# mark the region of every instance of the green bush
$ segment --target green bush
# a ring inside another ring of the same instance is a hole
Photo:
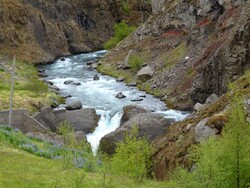
[[[250,136],[250,124],[246,120],[245,116],[245,112],[243,108],[242,101],[237,97],[235,97],[231,106],[231,112],[229,120],[224,129],[220,138],[218,139],[214,137],[203,143],[196,149],[193,155],[194,157],[194,166],[191,172],[189,172],[181,167],[177,169],[172,176],[172,182],[174,187],[179,187],[196,188],[205,187],[214,188],[218,187],[223,188],[229,188],[234,187],[241,188],[250,187]]]
[[[136,54],[132,54],[134,55],[131,55],[129,60],[128,65],[130,68],[138,70],[140,68],[144,61],[143,58],[142,58],[138,55]]]
[[[113,48],[121,41],[131,33],[135,30],[135,27],[132,26],[128,26],[125,21],[123,21],[119,23],[114,25],[113,30],[114,28],[115,33],[114,37],[112,37],[104,44],[104,48],[108,50],[109,50]]]
[[[152,149],[147,140],[143,138],[139,138],[138,135],[139,132],[137,127],[136,126],[132,128],[129,133],[127,132],[123,141],[118,143],[117,142],[117,147],[114,155],[111,159],[111,171],[114,175],[125,176],[131,178],[132,178],[138,182],[140,182],[147,176],[148,170],[151,166],[152,164],[150,158],[152,154]]]

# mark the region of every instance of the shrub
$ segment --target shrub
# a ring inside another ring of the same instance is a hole
[[[113,30],[114,28],[115,33],[114,37],[112,37],[104,44],[104,48],[108,50],[109,50],[113,48],[121,41],[131,33],[135,30],[135,27],[132,26],[128,26],[125,21],[123,21],[119,23],[114,25]]]
[[[131,56],[129,60],[128,65],[128,66],[133,69],[138,70],[140,68],[144,61],[139,55],[135,54],[134,54],[132,55]]]
[[[123,141],[118,143],[117,142],[117,147],[114,155],[111,159],[111,170],[115,175],[126,176],[127,176],[134,179],[138,182],[140,182],[144,179],[147,174],[148,170],[151,166],[151,162],[150,158],[152,154],[152,150],[147,140],[143,138],[139,138],[138,135],[138,129],[135,125],[130,132],[127,132]]]
[[[245,116],[245,112],[243,108],[242,102],[237,96],[233,98],[233,102],[231,105],[231,115],[228,122],[223,130],[221,137],[219,139],[211,138],[197,147],[193,155],[195,164],[191,172],[189,172],[182,168],[178,168],[174,173],[172,177],[173,181],[173,185],[176,187],[180,187],[184,186],[188,188],[211,187],[211,188],[216,187],[235,187],[240,188],[249,187],[250,183],[250,140],[249,136],[250,132],[250,124],[246,120]]]

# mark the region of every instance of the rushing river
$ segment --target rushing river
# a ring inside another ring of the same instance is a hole
[[[67,57],[66,56],[64,61],[58,60],[52,64],[41,67],[46,70],[49,77],[45,79],[54,83],[60,90],[60,94],[63,96],[71,95],[72,97],[67,99],[67,103],[79,100],[82,102],[83,106],[96,109],[97,114],[101,115],[100,121],[98,126],[93,133],[87,135],[87,138],[92,147],[93,151],[96,151],[98,147],[100,139],[107,134],[119,127],[120,121],[122,114],[122,108],[127,105],[136,104],[150,109],[167,117],[174,118],[178,121],[186,117],[186,114],[178,111],[171,110],[167,110],[165,104],[158,99],[139,90],[135,87],[129,87],[124,84],[126,83],[116,82],[115,78],[108,76],[99,74],[94,70],[90,70],[87,65],[88,62],[96,61],[104,55],[107,51],[99,51],[97,52],[89,53]],[[81,85],[65,85],[64,82],[69,80],[81,83]],[[120,91],[127,97],[122,99],[118,99],[115,97]],[[143,95],[147,96],[141,101],[137,102],[132,102],[133,99],[138,98]],[[93,78],[97,74],[101,79],[94,81]]]

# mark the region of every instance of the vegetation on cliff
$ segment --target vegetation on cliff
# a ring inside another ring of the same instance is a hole
[[[193,157],[192,158],[193,167],[189,171],[179,167],[172,175],[173,183],[174,187],[183,187],[183,186],[192,188],[205,187],[235,187],[242,188],[250,186],[250,144],[249,146],[250,140],[249,136],[250,132],[250,123],[246,121],[246,113],[244,109],[243,101],[237,95],[232,99],[229,119],[224,128],[220,137],[219,138],[211,137],[208,141],[204,142],[191,153]]]

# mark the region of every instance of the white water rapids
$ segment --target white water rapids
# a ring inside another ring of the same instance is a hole
[[[90,143],[94,152],[96,152],[98,148],[100,139],[107,134],[119,127],[120,122],[122,115],[122,108],[127,105],[134,104],[139,105],[161,114],[168,118],[173,118],[177,121],[184,119],[187,115],[187,113],[173,110],[167,110],[165,104],[158,99],[139,90],[135,87],[129,87],[125,85],[125,83],[118,82],[112,77],[99,74],[94,70],[89,70],[87,67],[87,63],[91,61],[95,61],[102,57],[107,51],[99,51],[96,52],[66,57],[64,61],[58,60],[54,63],[50,65],[45,65],[41,67],[46,70],[49,77],[45,79],[52,82],[60,89],[60,94],[64,96],[71,95],[72,97],[67,99],[66,103],[69,103],[78,100],[82,101],[83,107],[88,107],[96,109],[97,114],[101,116],[99,122],[98,126],[93,133],[87,135],[88,142]],[[64,84],[64,82],[69,80],[81,83],[78,86],[69,84],[69,85]],[[131,100],[139,97],[142,95],[146,96],[143,101],[133,102]],[[123,99],[119,99],[115,98],[116,94],[121,92],[127,97]],[[92,80],[96,73],[101,78],[96,81]]]

